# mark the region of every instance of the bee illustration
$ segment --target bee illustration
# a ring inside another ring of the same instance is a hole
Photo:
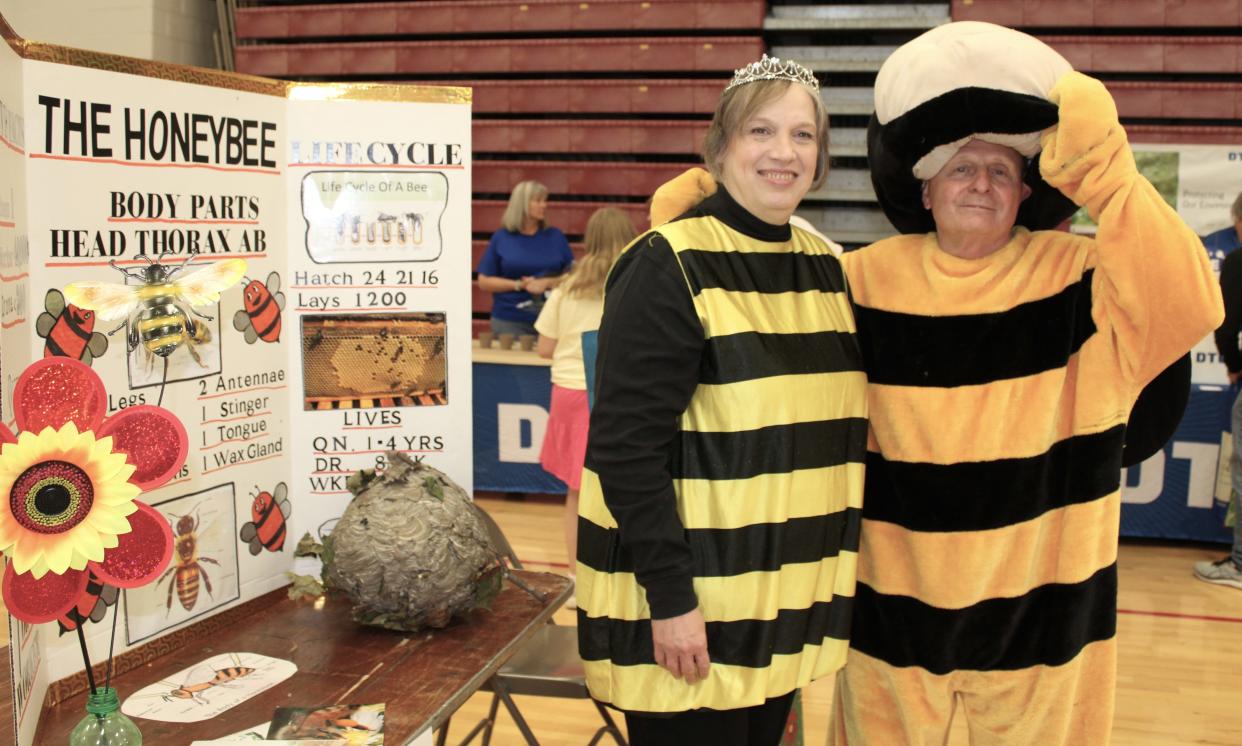
[[[128,349],[131,353],[141,345],[149,355],[166,358],[183,344],[197,363],[205,365],[194,348],[211,340],[208,326],[195,318],[210,321],[214,318],[195,311],[194,307],[217,302],[221,292],[235,284],[245,275],[246,261],[241,259],[230,259],[214,263],[175,281],[174,276],[187,268],[194,255],[190,254],[181,264],[171,268],[144,255],[148,263],[140,273],[122,268],[113,260],[108,263],[127,278],[139,281],[138,285],[86,281],[73,283],[65,287],[65,296],[72,304],[95,312],[101,321],[126,320],[108,334],[113,334],[128,324],[130,328],[127,338]]]
[[[208,704],[201,694],[214,687],[224,686],[247,676],[255,672],[257,668],[241,665],[240,660],[237,656],[233,654],[232,659],[235,665],[215,670],[211,679],[194,683],[184,683],[172,689],[165,694],[160,695],[165,702],[171,702],[175,700],[191,700],[200,704]],[[160,682],[172,685],[176,682]]]
[[[279,336],[281,329],[281,314],[285,305],[285,296],[280,291],[280,276],[276,271],[268,275],[266,283],[251,279],[243,290],[244,309],[237,311],[234,316],[233,325],[236,330],[244,332],[245,342],[252,344],[259,340],[270,343],[279,341]]]
[[[291,513],[291,506],[287,496],[287,485],[283,482],[279,482],[272,493],[265,491],[258,491],[251,505],[252,521],[244,524],[240,531],[240,539],[249,544],[250,553],[257,556],[264,547],[273,552],[281,552],[283,548],[287,531],[286,522]]]
[[[100,622],[104,617],[109,607],[115,605],[119,595],[119,589],[104,583],[92,572],[90,571],[86,588],[79,597],[77,604],[57,620],[60,634],[74,631],[78,626],[87,622]]]
[[[176,523],[174,562],[158,581],[162,583],[169,575],[176,572],[169,585],[166,607],[171,612],[174,587],[181,605],[186,611],[190,611],[197,603],[200,577],[209,596],[212,592],[212,586],[202,562],[206,562],[220,566],[219,562],[212,558],[198,555],[197,546],[197,530],[200,523],[196,513],[181,516]]]
[[[52,288],[45,295],[45,311],[39,315],[36,321],[36,331],[38,336],[45,339],[44,357],[61,356],[73,358],[90,365],[94,359],[101,357],[108,349],[108,338],[104,334],[94,331],[95,313],[65,302],[64,296],[60,290]]]

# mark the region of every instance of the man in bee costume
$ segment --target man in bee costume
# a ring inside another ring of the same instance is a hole
[[[990,24],[962,22],[932,30],[900,48],[886,61],[875,82],[876,111],[868,134],[871,174],[882,207],[902,234],[845,256],[868,377],[872,421],[851,651],[835,691],[833,744],[942,744],[959,701],[974,744],[1107,744],[1113,715],[1120,469],[1126,421],[1140,390],[1220,323],[1221,299],[1198,238],[1138,172],[1113,101],[1102,84],[1075,71],[1055,52],[1030,36]],[[1094,239],[1052,230],[1079,205],[1099,224]]]
[[[1162,445],[1185,400],[1184,365],[1172,364],[1220,322],[1224,311],[1199,240],[1138,171],[1109,92],[1037,39],[991,24],[960,21],[931,30],[895,51],[877,75],[868,157],[879,202],[901,235],[843,255],[867,374],[871,420],[851,649],[837,682],[829,743],[856,746],[943,744],[959,702],[974,744],[1103,744],[1109,741],[1114,702],[1117,557],[1123,442],[1130,441],[1130,463]],[[706,191],[690,173],[661,188],[652,216],[675,214]],[[1081,205],[1099,224],[1094,239],[1053,230]],[[1149,397],[1174,399],[1131,408],[1146,385]]]

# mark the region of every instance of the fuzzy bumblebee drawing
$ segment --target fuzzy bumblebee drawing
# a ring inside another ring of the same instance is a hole
[[[140,281],[135,285],[89,281],[73,283],[65,287],[64,295],[71,304],[94,312],[100,321],[124,320],[123,324],[108,332],[112,334],[128,325],[127,348],[130,353],[141,346],[152,360],[157,356],[166,359],[179,347],[184,346],[197,363],[204,364],[195,347],[211,340],[210,330],[204,322],[214,318],[198,312],[193,308],[217,302],[221,292],[236,284],[245,274],[246,262],[241,259],[223,260],[196,270],[179,279],[173,278],[187,268],[194,255],[189,255],[181,264],[171,267],[143,255],[148,263],[138,272],[125,269],[113,261],[109,264],[127,278]]]

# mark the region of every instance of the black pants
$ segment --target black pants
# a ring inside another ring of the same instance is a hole
[[[728,710],[699,709],[669,714],[645,714],[625,713],[630,746],[769,746],[777,746],[780,742],[793,700],[794,692],[779,697],[766,700],[763,704],[747,708]]]

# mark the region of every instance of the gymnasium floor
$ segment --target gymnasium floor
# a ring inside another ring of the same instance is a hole
[[[1193,561],[1223,557],[1224,548],[1125,541],[1120,550],[1119,646],[1120,655],[1113,745],[1122,746],[1189,744],[1242,745],[1242,591],[1196,581],[1190,573]],[[564,573],[567,561],[561,531],[561,503],[536,499],[519,502],[480,497],[480,504],[496,519],[528,569]],[[518,704],[543,746],[584,746],[599,723],[590,702],[518,697]],[[804,689],[805,744],[823,746],[833,687],[829,678]],[[455,715],[448,743],[455,744],[486,711],[491,694],[477,694]],[[503,709],[492,741],[499,746],[521,746],[522,738]],[[950,745],[967,744],[961,723],[953,729]],[[575,624],[574,613],[562,609],[555,618],[558,624]]]

